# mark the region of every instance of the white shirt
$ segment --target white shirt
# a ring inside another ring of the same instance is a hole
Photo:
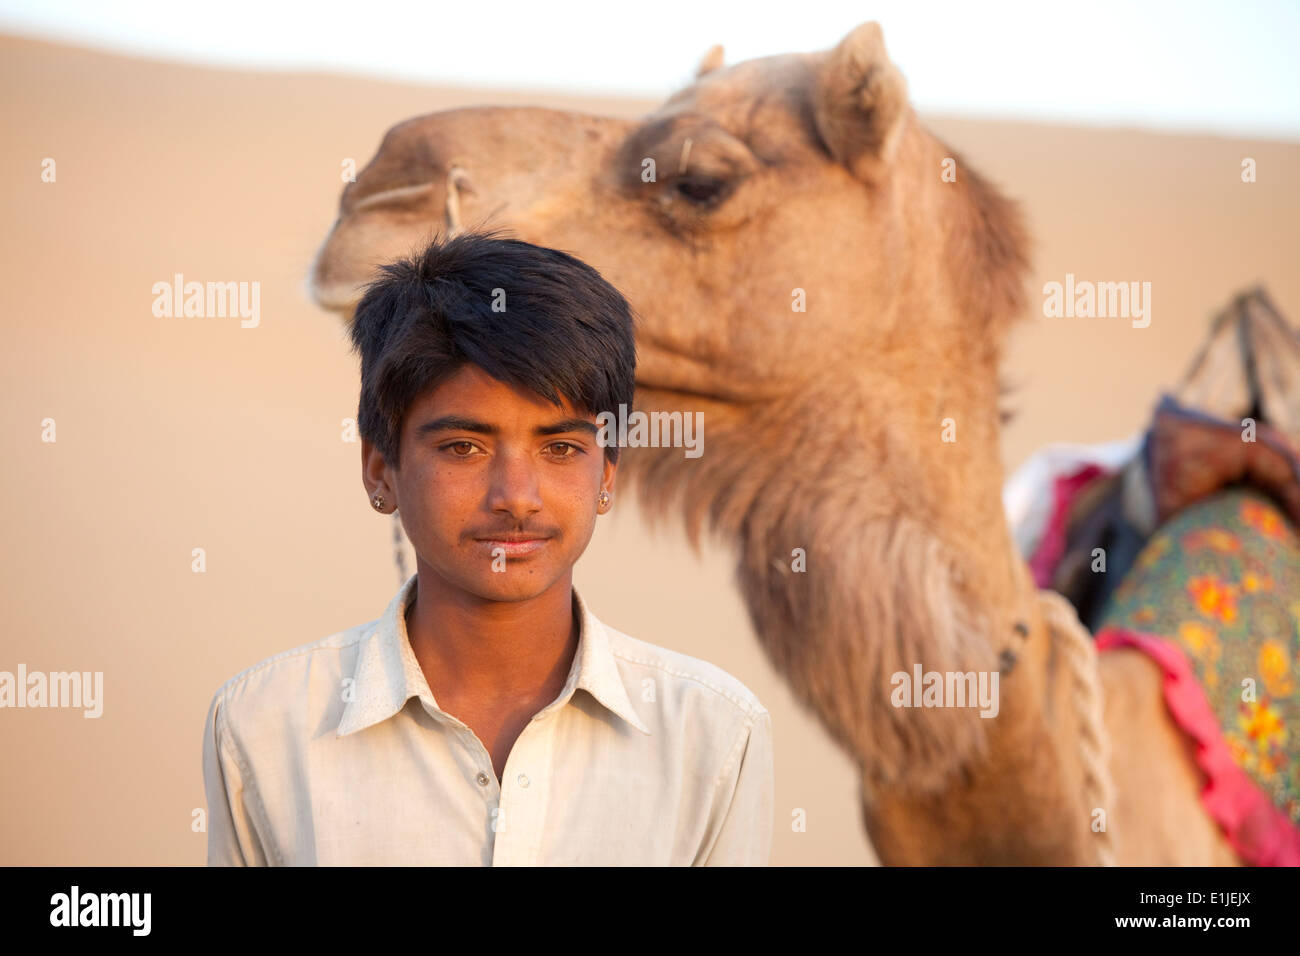
[[[631,637],[601,623],[573,589],[581,633],[565,688],[519,733],[498,783],[487,749],[466,725],[439,708],[409,644],[404,611],[416,595],[417,574],[410,576],[379,619],[276,655],[231,678],[214,694],[202,740],[210,865],[767,865],[773,826],[773,767],[770,714],[741,682],[714,665]]]

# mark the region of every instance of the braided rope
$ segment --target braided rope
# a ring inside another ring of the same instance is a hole
[[[1114,784],[1109,765],[1109,741],[1104,719],[1102,694],[1095,647],[1091,636],[1079,619],[1073,605],[1060,593],[1044,589],[1038,592],[1039,602],[1054,636],[1061,644],[1070,668],[1072,680],[1072,702],[1079,719],[1079,751],[1084,782],[1084,796],[1089,812],[1099,808],[1105,812],[1105,827],[1094,833],[1098,866],[1115,866],[1115,845],[1110,829],[1110,809],[1113,804]]]

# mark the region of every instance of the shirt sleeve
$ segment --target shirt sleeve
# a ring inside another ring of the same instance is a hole
[[[700,866],[769,866],[773,831],[774,779],[771,722],[770,714],[765,711],[745,727],[739,758],[734,761],[730,772],[719,783],[718,796],[723,802],[722,820],[711,846],[707,847]]]
[[[246,803],[245,775],[223,709],[223,694],[219,691],[214,698],[207,715],[203,745],[203,773],[208,815],[207,866],[267,866],[266,855]]]

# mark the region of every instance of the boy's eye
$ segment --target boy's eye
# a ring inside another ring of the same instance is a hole
[[[555,442],[550,446],[553,450],[557,450],[557,457],[566,458],[576,457],[581,451],[580,447],[568,442]]]
[[[469,457],[471,453],[475,448],[472,442],[465,441],[459,441],[443,446],[443,449],[452,451],[452,454],[458,457]],[[454,449],[466,449],[462,452]]]

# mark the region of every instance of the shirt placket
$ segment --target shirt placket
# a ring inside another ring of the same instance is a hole
[[[530,866],[539,864],[547,804],[551,788],[551,756],[556,717],[553,711],[536,717],[521,731],[507,759],[500,785],[495,792],[497,803],[497,829],[494,835],[492,866]]]

